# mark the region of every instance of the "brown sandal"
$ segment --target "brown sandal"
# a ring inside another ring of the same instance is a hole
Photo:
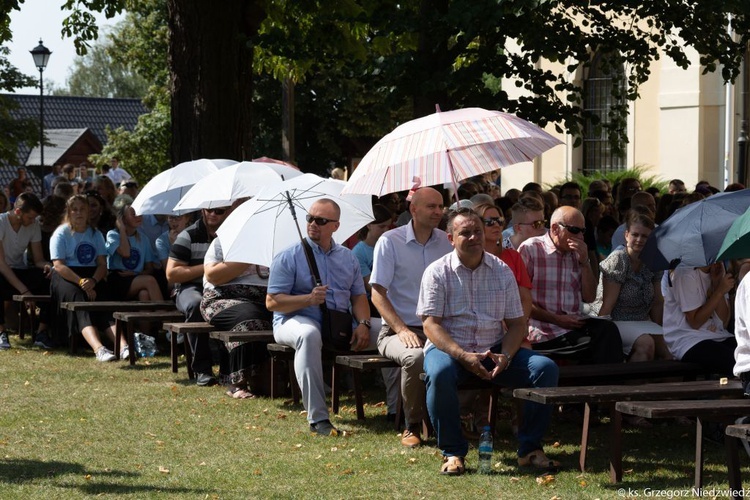
[[[465,472],[465,468],[464,457],[456,456],[452,456],[448,457],[443,457],[443,463],[441,469],[441,474],[446,475],[457,476],[461,475]]]
[[[561,467],[561,463],[555,460],[550,459],[544,454],[543,450],[534,450],[525,456],[518,458],[518,465],[521,467],[531,467],[538,470],[551,471],[556,471]]]
[[[249,391],[246,388],[234,385],[230,385],[227,391],[226,390],[226,395],[235,399],[253,399],[257,397]]]

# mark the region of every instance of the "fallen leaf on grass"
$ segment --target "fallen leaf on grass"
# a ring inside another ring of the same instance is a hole
[[[156,435],[150,432],[146,432],[145,434],[150,437],[151,437],[155,438],[156,436]]]
[[[160,473],[169,474],[170,472],[170,470],[162,466],[159,466],[158,470]]]
[[[510,482],[515,483],[515,482],[519,482],[520,480],[520,478],[516,477],[511,477],[510,480]]]
[[[302,446],[302,444],[297,444],[296,443],[295,448],[301,448]]]
[[[157,439],[156,444],[159,446],[164,446],[164,441],[158,440]]]
[[[555,476],[551,475],[552,474],[548,474],[536,478],[536,480],[537,484],[542,485],[547,485],[555,481]]]
[[[561,500],[561,497],[557,495],[556,495],[552,497],[551,496],[550,500]]]
[[[44,356],[48,356],[52,354],[51,353],[50,351],[44,351],[42,355]]]
[[[91,474],[88,474],[84,476],[84,479],[88,481],[92,479],[92,478]]]
[[[579,482],[579,484],[581,487],[585,487],[587,486],[587,482],[582,480],[582,481]]]
[[[288,416],[286,414],[282,413],[278,413],[277,416],[278,419],[284,419]]]
[[[416,463],[417,461],[417,459],[415,458],[409,458],[408,462],[411,463]]]
[[[338,450],[338,448],[336,447],[332,447],[330,451],[333,452],[339,451]]]
[[[344,469],[346,470],[342,471],[342,474],[346,475],[350,475],[354,474],[353,470],[351,469]]]
[[[385,402],[381,401],[382,402],[378,402],[371,406],[378,408],[376,407],[383,407],[385,404]]]
[[[554,447],[552,448],[557,448],[561,446],[560,442],[559,441],[555,441],[557,442],[554,442],[552,446]]]
[[[29,386],[30,384],[30,382],[29,381],[25,381],[24,386]]]
[[[259,469],[255,469],[252,474],[257,476],[262,475],[262,471]]]
[[[201,466],[206,466],[206,462],[202,462],[198,465]]]

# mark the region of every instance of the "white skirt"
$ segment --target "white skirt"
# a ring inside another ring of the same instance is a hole
[[[624,355],[628,356],[637,338],[644,334],[663,335],[663,330],[661,326],[651,321],[613,321],[618,328],[621,336]]]

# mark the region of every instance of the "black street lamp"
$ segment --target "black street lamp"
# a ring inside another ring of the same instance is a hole
[[[39,86],[40,88],[40,160],[39,179],[43,184],[44,170],[44,120],[43,89],[43,72],[48,62],[51,52],[49,49],[44,46],[40,38],[39,45],[30,51],[33,57],[35,64],[39,70],[40,74]]]

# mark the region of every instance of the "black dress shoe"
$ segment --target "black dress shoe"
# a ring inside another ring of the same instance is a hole
[[[217,379],[213,375],[209,373],[196,373],[196,384],[199,386],[212,386],[217,383]]]

